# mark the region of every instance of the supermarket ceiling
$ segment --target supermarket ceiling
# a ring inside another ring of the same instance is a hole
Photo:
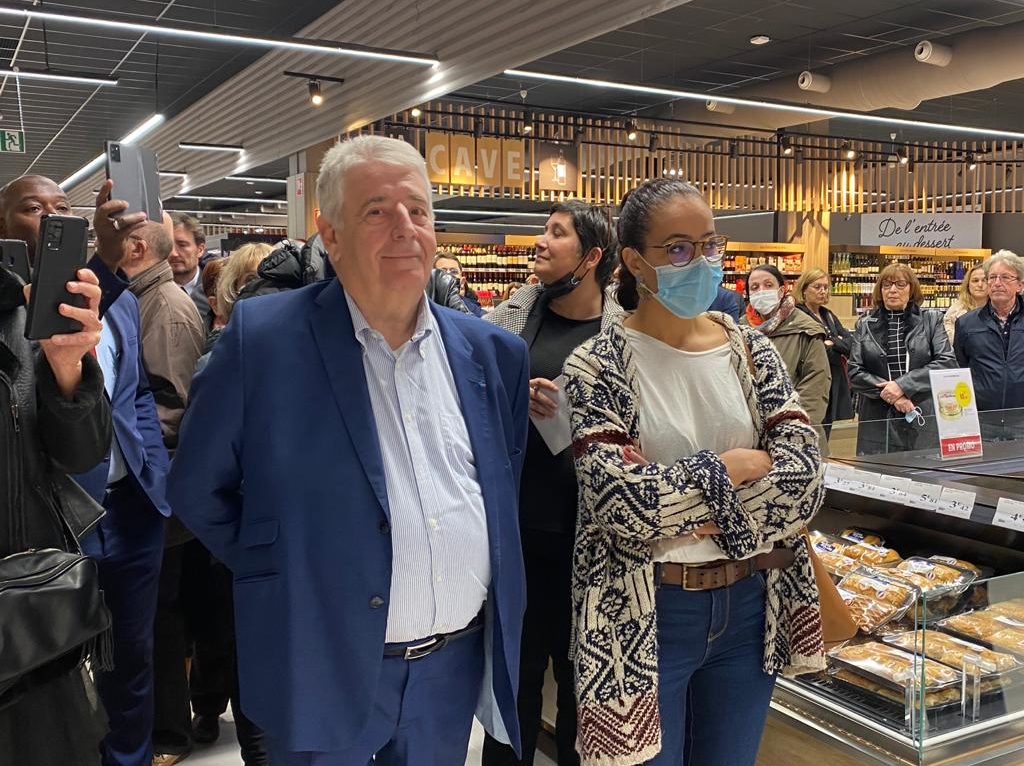
[[[914,76],[935,68],[914,61],[914,47],[922,40],[953,43],[964,35],[1024,22],[1024,4],[1018,0],[857,0],[696,0],[542,58],[520,68],[558,74],[731,96],[775,98],[780,101],[803,102],[816,95],[797,90],[795,81],[804,69],[828,75],[888,55],[888,66],[859,84],[864,91],[896,87],[878,80],[906,76],[906,89],[912,89]],[[528,103],[571,110],[718,121],[721,117],[692,102],[499,75],[460,91],[464,94],[520,104],[520,89],[526,89]],[[1024,117],[1024,81],[1011,79],[1003,84],[923,101],[913,112],[897,109],[874,110],[882,115],[1018,131]],[[1004,69],[1009,77],[1024,75],[1024,27],[1017,34],[1017,45],[993,52],[985,68]],[[862,128],[845,123],[841,132],[855,136],[886,138],[889,127]],[[751,39],[761,34],[770,37],[770,43],[754,46]],[[950,91],[956,91],[957,76],[949,71]],[[749,108],[744,115],[747,124],[758,124]],[[777,86],[783,82],[790,86],[785,96]]]

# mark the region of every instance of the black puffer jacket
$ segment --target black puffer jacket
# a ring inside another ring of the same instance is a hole
[[[258,268],[258,278],[246,285],[240,292],[238,300],[300,288],[321,280],[325,277],[326,258],[319,236],[315,234],[301,249],[292,240],[285,240],[262,261]]]

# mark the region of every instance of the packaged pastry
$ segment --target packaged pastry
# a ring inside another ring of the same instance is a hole
[[[925,691],[942,688],[956,684],[960,681],[961,673],[954,669],[941,663],[925,661],[922,657],[879,642],[870,642],[853,646],[847,645],[829,652],[829,656],[833,662],[869,676],[883,684],[903,688],[909,683],[918,684],[923,677]]]
[[[924,631],[912,631],[886,636],[884,642],[910,652],[921,653],[930,658],[959,669],[966,666],[971,673],[976,665],[984,676],[1016,670],[1023,664],[1012,655],[1000,652],[933,630]]]
[[[949,565],[953,567],[973,572],[977,578],[983,574],[981,567],[967,561],[948,556],[932,555],[929,560]]]
[[[809,536],[812,544],[819,552],[823,550],[834,553],[843,554],[849,543],[831,535],[827,535],[819,531],[810,531]]]
[[[887,575],[891,579],[895,579],[912,585],[923,593],[922,594],[927,595],[937,587],[923,575],[898,569],[885,570]]]
[[[993,645],[999,648],[1008,650],[1019,655],[1024,655],[1024,629],[1016,628],[1004,628],[991,635],[990,640]]]
[[[871,693],[901,705],[905,704],[905,690],[897,690],[876,682],[853,671],[845,668],[836,668],[831,672],[832,678],[846,684]],[[952,686],[925,692],[925,706],[929,709],[960,703],[960,688]],[[1009,685],[1008,681],[1001,679],[994,679],[982,682],[980,691],[982,695],[1001,690]]]
[[[987,610],[979,610],[956,615],[937,622],[939,627],[983,641],[994,643],[994,635],[1001,633],[1004,640],[1009,639],[1013,645],[1013,632],[1017,632],[1024,641],[1024,623],[1017,621],[1012,618]]]
[[[932,597],[954,593],[961,593],[976,579],[976,575],[968,570],[960,569],[932,560],[919,557],[911,557],[899,563],[894,569],[888,571],[895,577],[900,574],[913,575],[913,580],[926,596]]]
[[[863,542],[848,546],[844,552],[847,557],[856,559],[865,564],[876,566],[893,566],[901,562],[901,557],[895,550],[872,544]]]
[[[990,613],[1006,616],[1019,622],[1024,623],[1024,599],[1015,599],[994,604],[988,607],[986,611]]]
[[[854,543],[865,543],[875,546],[884,546],[885,540],[878,533],[863,529],[854,527],[849,527],[840,532],[840,537]]]
[[[898,617],[917,601],[917,590],[906,583],[890,579],[879,574],[862,567],[856,571],[844,577],[840,584],[841,588],[850,592],[866,596],[892,607],[898,611]]]
[[[840,587],[836,589],[847,607],[852,618],[861,630],[866,633],[873,633],[899,616],[900,609],[876,600],[872,597],[848,591]]]
[[[818,550],[816,546],[817,553],[819,558],[831,575],[841,578],[859,568],[862,565],[857,561],[835,553]]]

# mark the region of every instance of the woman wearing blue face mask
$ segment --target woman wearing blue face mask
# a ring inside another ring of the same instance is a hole
[[[882,269],[873,290],[874,310],[857,322],[849,362],[851,389],[859,395],[857,449],[859,455],[906,451],[936,447],[938,440],[933,414],[930,370],[958,367],[940,312],[920,308],[923,293],[914,271],[905,264],[893,263]]]
[[[574,560],[575,665],[579,714],[578,746],[582,764],[620,764],[753,766],[777,673],[815,671],[824,665],[818,594],[801,530],[821,504],[823,490],[817,437],[798,401],[778,353],[767,338],[717,312],[707,312],[721,280],[725,238],[716,235],[712,212],[695,187],[672,178],[647,181],[623,200],[618,227],[622,263],[618,300],[629,312],[571,354],[565,367],[580,496]]]
[[[831,373],[825,341],[828,337],[823,328],[806,314],[797,310],[793,297],[788,295],[782,273],[773,265],[764,264],[753,267],[746,278],[746,295],[749,303],[744,320],[771,340],[780,354],[800,399],[801,404],[816,427],[824,421],[827,410],[831,385]],[[823,431],[819,431],[819,436],[824,437]]]

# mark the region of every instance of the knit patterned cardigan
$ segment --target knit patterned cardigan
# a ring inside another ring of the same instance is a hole
[[[795,551],[795,563],[786,569],[767,570],[764,671],[796,674],[825,668],[817,587],[801,531],[821,505],[824,496],[823,471],[816,435],[799,403],[781,359],[770,340],[750,328],[738,327],[724,314],[708,312],[727,332],[735,371],[748,403],[760,446],[771,454],[772,468],[765,478],[734,489],[720,457],[706,449],[670,465],[636,465],[623,462],[623,445],[639,443],[640,396],[635,362],[620,319],[578,348],[565,365],[580,497],[572,586],[574,629],[571,653],[575,668],[579,723],[577,747],[584,766],[631,766],[652,759],[661,750],[661,726],[657,696],[658,658],[652,542],[684,535],[712,521],[723,531],[713,539],[731,560],[749,556],[765,543],[779,543]]]

